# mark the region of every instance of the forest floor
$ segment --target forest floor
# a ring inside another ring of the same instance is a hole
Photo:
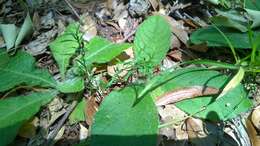
[[[0,48],[0,145],[21,146],[62,145],[121,146],[217,146],[260,146],[260,117],[260,65],[260,0],[233,1],[217,0],[59,0],[0,0]]]

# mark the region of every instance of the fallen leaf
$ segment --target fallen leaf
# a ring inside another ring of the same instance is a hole
[[[156,10],[159,5],[158,0],[149,0],[150,3],[154,10]]]
[[[32,118],[32,120],[30,120],[24,123],[19,130],[18,135],[25,138],[31,138],[36,135],[37,126],[39,125],[39,120],[36,116],[35,118]]]
[[[188,34],[184,27],[183,22],[179,21],[177,21],[171,17],[165,15],[161,15],[167,20],[167,22],[170,24],[172,32],[178,37],[181,41],[182,42],[186,45],[187,45],[187,41],[189,40]]]
[[[260,130],[260,106],[256,107],[252,112],[251,117],[251,121],[253,125],[258,129],[256,130]]]
[[[86,116],[86,121],[89,126],[91,126],[93,121],[94,116],[98,109],[99,105],[98,105],[94,96],[91,96],[87,99],[85,112]]]
[[[260,140],[259,135],[258,135],[256,130],[253,125],[250,121],[251,120],[246,119],[246,122],[247,132],[249,136],[250,140],[252,144],[252,146],[260,146]]]
[[[81,27],[81,31],[83,34],[83,38],[85,41],[89,41],[97,35],[97,30],[95,21],[93,20],[91,16],[87,14],[83,14],[82,19],[83,25]]]
[[[89,130],[84,126],[83,125],[79,123],[80,127],[80,131],[79,134],[80,132],[79,137],[80,142],[81,141],[87,139]]]
[[[54,38],[57,33],[57,30],[56,29],[52,29],[52,30],[42,33],[36,38],[37,39],[30,42],[30,43],[25,46],[26,53],[27,52],[31,54],[31,55],[35,56],[45,53],[47,49],[48,44],[49,44],[52,39],[53,38]]]

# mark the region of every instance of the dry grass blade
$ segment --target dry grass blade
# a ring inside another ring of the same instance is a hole
[[[190,86],[192,87],[188,87],[171,91],[166,93],[161,96],[158,97],[156,101],[156,105],[158,106],[167,105],[165,104],[175,103],[179,101],[196,97],[210,95],[214,95],[219,93],[219,89],[213,88],[214,87],[200,86]]]

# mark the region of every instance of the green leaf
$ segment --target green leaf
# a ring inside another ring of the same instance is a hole
[[[239,68],[239,66],[234,65],[236,64],[231,64],[223,62],[211,60],[203,59],[196,59],[198,60],[194,60],[183,62],[183,64],[200,64],[209,65],[213,67],[223,68],[227,69],[238,70]]]
[[[7,51],[8,51],[14,46],[15,42],[18,32],[18,28],[13,24],[0,24],[0,29],[4,38],[6,45]]]
[[[137,30],[134,42],[135,47],[134,48],[134,52],[136,60],[139,64],[144,64],[144,66],[151,66],[153,67],[159,64],[166,55],[170,47],[171,39],[171,30],[169,25],[165,19],[161,16],[151,16],[140,25]]]
[[[9,57],[7,53],[0,52],[0,80],[1,78],[0,87],[0,92],[2,92],[10,89],[16,86],[24,84],[27,86],[33,86],[50,87],[54,87],[56,86],[55,82],[47,70],[39,69],[35,68],[34,63],[35,65],[35,59],[30,55],[24,52],[20,51],[13,57]]]
[[[150,96],[146,96],[138,103],[134,107],[133,104],[135,101],[137,93],[140,89],[140,87],[135,86],[131,86],[119,91],[114,91],[107,96],[102,103],[98,111],[95,115],[94,119],[94,123],[91,130],[91,140],[90,142],[91,146],[155,146],[157,142],[158,124],[158,115],[157,110]]]
[[[57,88],[60,92],[65,93],[75,93],[81,91],[85,88],[84,83],[84,78],[82,77],[74,77],[72,78],[66,79],[65,81],[58,83]]]
[[[81,34],[78,32],[79,24],[77,23],[73,23],[68,26],[65,31],[62,35],[55,39],[55,41],[51,42],[49,46],[55,59],[56,60],[59,67],[59,69],[63,79],[65,79],[65,74],[69,65],[70,60],[73,55],[74,55],[76,51],[79,46],[78,40],[76,39],[79,39]]]
[[[248,30],[247,28],[247,24],[243,23],[239,21],[236,21],[231,18],[230,18],[223,16],[213,16],[215,17],[211,17],[211,21],[216,25],[218,26],[222,26],[227,27],[234,28],[242,32],[246,32]]]
[[[217,100],[214,100],[217,98],[212,96],[196,97],[198,98],[184,100],[177,103],[176,102],[176,106],[189,114],[199,118],[215,121],[223,120],[224,121],[233,118],[242,112],[246,112],[251,106],[251,101],[247,98],[247,94],[241,83]],[[154,99],[155,98],[165,93],[170,91],[187,87],[192,86],[207,86],[219,89],[223,89],[229,80],[228,77],[216,71],[203,69],[199,68],[192,68],[188,69],[183,69],[175,71],[170,74],[169,72],[161,74],[161,75],[156,77],[149,82],[154,83],[154,90],[150,93]],[[156,81],[160,83],[155,86]]]
[[[27,15],[19,32],[15,42],[15,48],[19,47],[17,46],[20,45],[24,38],[33,33],[33,24],[30,17],[29,13],[27,13]]]
[[[252,26],[250,27],[255,28],[256,28],[260,26],[260,17],[259,19],[260,14],[260,10],[257,10],[245,9],[250,17],[251,17],[251,19],[253,22]]]
[[[88,64],[95,63],[106,63],[110,61],[119,55],[126,49],[130,47],[131,47],[131,45],[126,43],[120,44],[113,43],[103,38],[99,37],[94,37],[96,38],[91,39],[89,43],[86,47],[86,54],[84,58],[85,58],[85,62]]]
[[[245,0],[245,8],[255,10],[260,10],[260,1],[258,0]]]
[[[81,121],[85,121],[86,120],[85,115],[86,100],[83,98],[81,100],[75,108],[71,114],[69,118],[69,122],[70,124],[74,124]]]
[[[20,30],[13,24],[1,24],[0,27],[2,33],[6,43],[7,49],[8,52],[13,47],[17,48],[23,40],[26,37],[31,34],[32,34],[33,30],[33,24],[30,17],[29,12],[26,17]]]
[[[191,37],[190,38],[191,43],[196,44],[201,44],[205,43],[210,47],[229,47],[229,46],[227,42],[223,36],[219,33],[217,29],[216,29],[212,26],[208,26],[210,27],[199,29],[192,33]],[[251,45],[248,38],[248,34],[246,32],[244,33],[240,33],[242,32],[238,31],[223,27],[220,27],[220,30],[225,34],[232,44],[234,48],[251,48]],[[260,35],[260,30],[255,30],[254,32],[255,36]]]
[[[30,119],[33,115],[37,113],[41,106],[45,105],[55,97],[57,93],[56,91],[45,91],[47,92],[33,93],[28,95],[16,97],[11,97],[7,99],[1,100],[0,101],[0,145],[3,146],[9,144],[15,137],[20,127],[23,123],[24,122]]]

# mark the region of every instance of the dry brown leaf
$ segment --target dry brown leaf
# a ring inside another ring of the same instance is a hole
[[[153,8],[153,10],[156,10],[159,5],[158,0],[149,0],[150,3]]]
[[[162,124],[171,123],[171,125],[160,129],[160,135],[162,135],[166,136],[168,140],[171,140],[175,139],[176,141],[176,137],[180,138],[177,140],[183,140],[185,137],[187,140],[187,133],[185,136],[185,131],[181,131],[181,126],[184,120],[187,115],[186,113],[182,111],[174,105],[172,104],[168,105],[167,104],[164,108],[162,107],[158,107],[158,111],[161,119]],[[178,129],[179,128],[178,134],[176,130],[177,129]],[[183,135],[181,134],[182,132],[183,134]]]
[[[36,135],[36,131],[39,124],[39,119],[36,117],[31,120],[23,124],[19,130],[18,135],[25,138],[31,138]]]
[[[193,145],[200,146],[215,146],[216,144],[213,139],[210,139],[210,137],[204,130],[204,124],[202,120],[193,118],[188,118],[185,123],[186,125],[186,130],[188,134],[189,140]]]
[[[83,38],[85,41],[89,41],[97,35],[97,31],[96,24],[95,22],[89,14],[85,13],[84,15],[83,13],[82,20],[82,21],[84,25],[81,26],[81,31],[83,34]]]
[[[219,89],[217,89],[212,87],[204,86],[190,86],[192,87],[188,87],[180,89],[176,89],[172,91],[166,93],[156,98],[156,105],[159,106],[165,105],[168,104],[177,102],[183,100],[197,97],[202,96],[210,95],[214,95],[219,93]]]
[[[207,136],[204,131],[203,124],[203,122],[201,120],[192,118],[189,118],[185,121],[186,125],[186,129],[190,140],[191,139],[196,139],[200,138],[205,137]]]
[[[98,105],[94,96],[90,96],[87,100],[86,105],[87,103],[86,107],[85,112],[87,118],[86,119],[87,124],[90,126],[92,125],[93,120],[94,116],[98,109],[99,105]]]
[[[246,119],[246,122],[247,132],[249,136],[250,140],[252,144],[252,146],[260,146],[260,138],[257,134],[257,132],[253,125],[250,121],[251,120]]]
[[[171,17],[165,15],[161,15],[167,20],[171,27],[172,32],[182,41],[180,42],[183,42],[186,46],[189,38],[188,36],[188,32],[186,31],[184,25],[183,27],[183,22],[179,21],[177,21]]]
[[[258,129],[256,130],[260,130],[260,106],[256,107],[252,112],[251,117],[252,124]]]
[[[200,52],[204,53],[208,51],[208,48],[206,44],[198,44],[200,45],[195,45],[189,46],[189,49],[199,52]]]

